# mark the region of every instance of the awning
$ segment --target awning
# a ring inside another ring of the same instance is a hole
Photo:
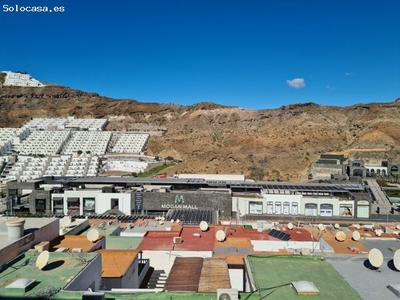
[[[67,198],[67,202],[79,202],[79,198],[77,197],[70,197],[72,198]]]
[[[51,200],[56,201],[63,201],[64,198],[62,197],[55,197]]]

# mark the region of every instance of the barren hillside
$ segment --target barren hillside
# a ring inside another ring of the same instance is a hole
[[[33,117],[74,117],[110,118],[109,130],[155,131],[161,134],[152,136],[148,145],[147,153],[164,157],[169,156],[184,161],[166,171],[170,175],[176,172],[207,173],[226,173],[243,174],[258,179],[277,179],[298,181],[306,177],[310,164],[323,152],[353,150],[350,155],[354,157],[365,157],[365,152],[353,149],[383,148],[387,151],[368,152],[368,155],[383,159],[400,160],[400,154],[400,113],[400,100],[390,103],[381,103],[361,104],[348,107],[321,106],[311,103],[292,105],[270,110],[247,110],[235,107],[225,107],[210,103],[202,103],[191,106],[181,106],[172,104],[142,103],[132,100],[116,100],[89,93],[58,86],[49,86],[42,88],[0,87],[1,127],[18,127]]]

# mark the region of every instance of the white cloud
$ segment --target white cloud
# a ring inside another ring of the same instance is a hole
[[[295,78],[291,80],[286,80],[286,82],[290,87],[298,89],[298,88],[302,88],[305,87],[305,80],[302,78]]]
[[[357,74],[351,72],[347,72],[346,71],[345,76],[353,76]]]
[[[335,87],[328,85],[326,85],[326,89],[331,90],[335,90]]]

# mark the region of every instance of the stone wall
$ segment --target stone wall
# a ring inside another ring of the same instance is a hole
[[[204,209],[212,209],[220,211],[221,216],[230,217],[232,212],[232,198],[230,194],[224,193],[212,193],[194,192],[172,193],[167,193],[149,192],[147,193],[143,193],[143,209],[149,211],[168,211],[168,209],[179,208]]]

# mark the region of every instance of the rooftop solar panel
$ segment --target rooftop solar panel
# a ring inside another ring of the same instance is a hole
[[[268,236],[269,235],[280,240],[284,241],[288,241],[290,238],[290,234],[288,234],[284,232],[274,229],[273,229],[269,232]]]

